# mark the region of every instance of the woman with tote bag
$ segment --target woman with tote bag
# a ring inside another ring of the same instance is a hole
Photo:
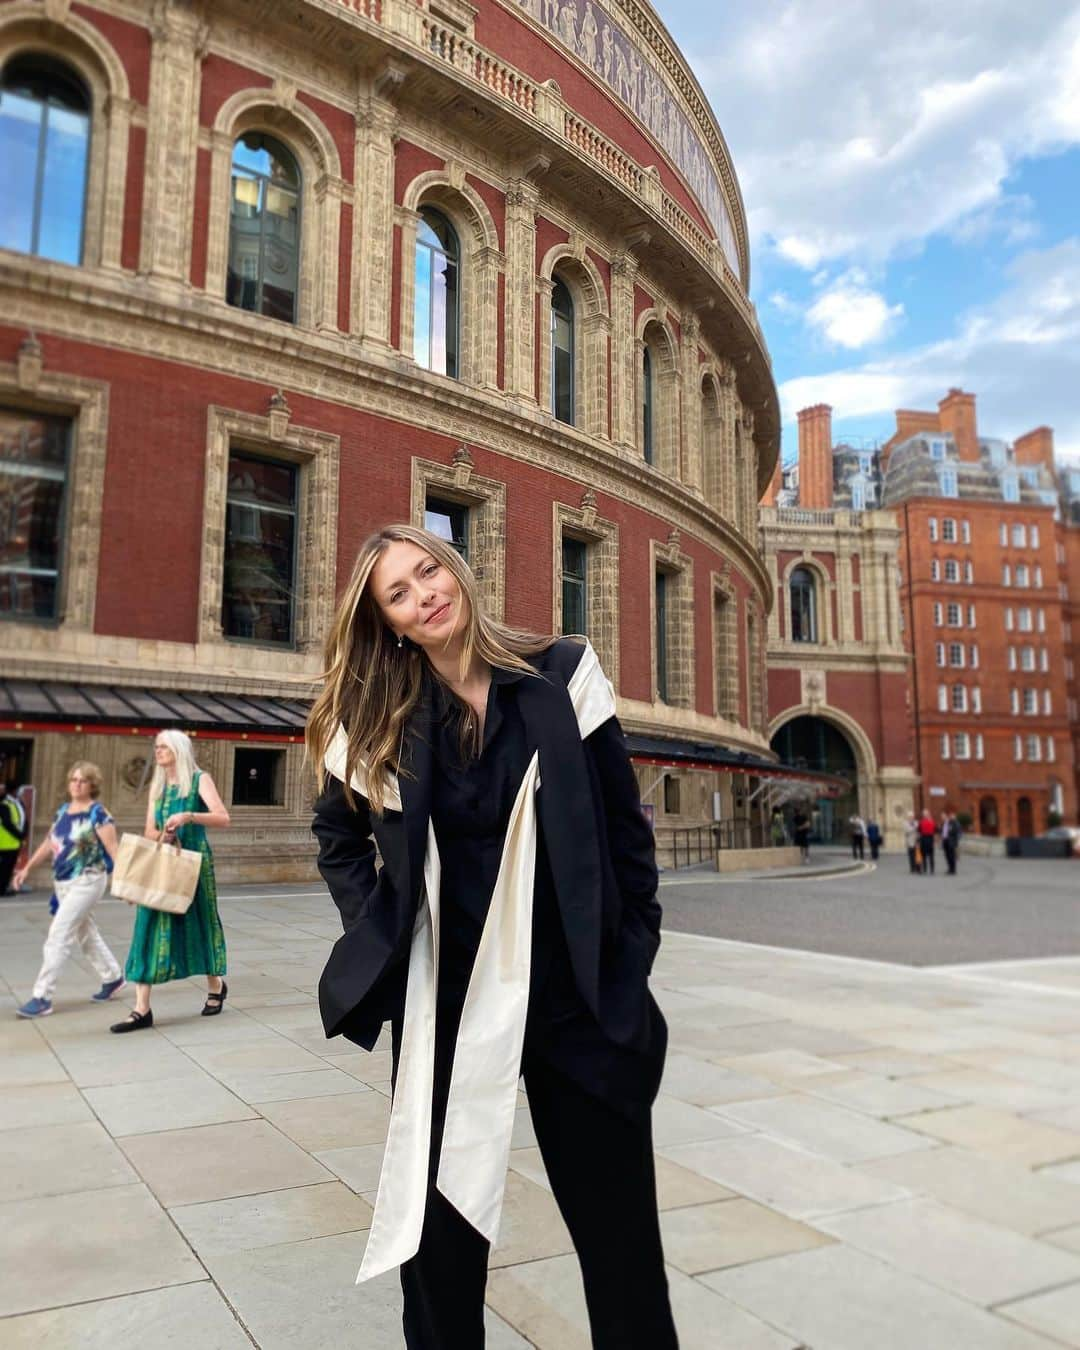
[[[16,1011],[20,1019],[51,1015],[52,995],[62,967],[78,946],[104,982],[92,999],[105,1002],[124,985],[124,977],[114,956],[102,938],[92,917],[93,906],[104,896],[118,840],[113,819],[98,799],[102,788],[102,773],[96,765],[83,761],[72,766],[68,780],[69,799],[58,812],[46,838],[23,867],[12,876],[17,891],[28,873],[52,852],[56,895],[59,903],[44,946],[42,966],[34,986],[33,997]]]
[[[190,737],[175,729],[159,732],[154,745],[155,765],[146,818],[145,837],[157,840],[163,833],[165,841],[202,854],[202,866],[194,901],[184,914],[139,906],[125,969],[126,980],[136,986],[136,1005],[127,1018],[109,1029],[118,1034],[149,1028],[154,1024],[150,1000],[151,986],[200,974],[207,975],[208,993],[202,1016],[219,1015],[227,995],[225,938],[218,912],[212,853],[206,835],[207,828],[227,828],[231,819],[210,776],[197,768]]]

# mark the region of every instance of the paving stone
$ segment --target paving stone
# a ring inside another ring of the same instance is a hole
[[[151,1194],[141,1183],[109,1189],[35,1198],[0,1204],[0,1317],[205,1279],[205,1272]]]
[[[1065,1288],[1051,1290],[1023,1300],[1005,1305],[998,1310],[1001,1315],[1032,1329],[1052,1337],[1058,1342],[1071,1347],[1080,1346],[1080,1284],[1074,1283]]]
[[[907,1076],[939,1072],[942,1064],[941,1057],[921,1054],[915,1052],[883,1047],[864,1051],[835,1053],[834,1057],[837,1063],[872,1074],[892,1078],[902,1078]]]
[[[356,1090],[356,1080],[339,1070],[324,1067],[314,1071],[282,1072],[271,1070],[252,1070],[218,1075],[222,1082],[240,1099],[255,1107],[268,1102],[314,1097],[342,1095]]]
[[[796,1338],[799,1344],[822,1350],[1050,1350],[1047,1341],[957,1297],[840,1244],[702,1275],[701,1282]]]
[[[498,1239],[489,1261],[490,1268],[536,1260],[573,1251],[573,1244],[551,1191],[511,1169],[507,1175],[502,1214]]]
[[[0,1130],[33,1128],[48,1125],[73,1123],[93,1119],[92,1114],[81,1094],[72,1084],[66,1082],[4,1087],[0,1095]]]
[[[121,1141],[121,1147],[160,1200],[167,1207],[291,1187],[330,1180],[325,1169],[265,1121],[254,1120],[131,1136]]]
[[[652,1128],[654,1146],[658,1148],[665,1146],[737,1135],[747,1132],[747,1127],[735,1121],[668,1096],[663,1092],[658,1095],[653,1107]]]
[[[783,1049],[757,1054],[738,1056],[724,1062],[735,1072],[762,1077],[769,1081],[784,1084],[841,1072],[845,1067],[832,1061],[795,1049]]]
[[[1080,1222],[1080,1186],[1072,1188],[1043,1173],[1033,1173],[1023,1166],[950,1146],[919,1153],[913,1153],[859,1165],[858,1170],[917,1192],[925,1193],[956,1209],[1023,1234],[1032,1235]]]
[[[0,1202],[83,1191],[98,1191],[128,1184],[139,1180],[124,1155],[98,1120],[46,1126],[6,1132],[0,1137],[5,1161],[0,1171]]]
[[[261,1114],[309,1153],[381,1142],[385,1138],[390,1112],[390,1102],[379,1094],[354,1083],[356,1090],[340,1096],[323,1096],[262,1103],[259,1108]]]
[[[734,1192],[707,1179],[700,1174],[657,1155],[655,1161],[658,1207],[663,1210],[707,1203],[733,1197]],[[512,1150],[510,1157],[510,1168],[550,1191],[550,1184],[538,1148]]]
[[[251,1350],[251,1344],[223,1298],[206,1280],[200,1283],[182,1285],[6,1319],[2,1331],[5,1350],[58,1350],[77,1346],[79,1350],[125,1350],[129,1347],[144,1346],[148,1350],[189,1350],[196,1345],[201,1350]]]
[[[358,1195],[377,1190],[385,1145],[381,1142],[366,1145],[322,1151],[314,1155],[322,1165],[337,1176]]]
[[[956,1104],[945,1092],[935,1091],[910,1078],[897,1080],[873,1075],[858,1075],[849,1080],[817,1083],[812,1081],[802,1085],[802,1090],[809,1094],[832,1102],[843,1107],[882,1119],[901,1116],[929,1109]]]
[[[590,1350],[591,1340],[579,1266],[575,1256],[562,1256],[492,1271],[488,1284],[488,1303],[537,1350]],[[676,1270],[669,1268],[668,1275],[673,1313],[682,1350],[716,1350],[720,1346],[731,1346],[743,1350],[793,1350],[794,1341]]]
[[[986,1069],[958,1067],[945,1071],[918,1076],[908,1081],[954,1098],[954,1104],[973,1104],[1009,1111],[1026,1113],[1059,1105],[1070,1099],[1048,1088]]]
[[[33,1025],[25,1021],[26,1044],[13,1050],[7,1048],[0,1056],[0,1084],[1,1088],[68,1082],[68,1076],[64,1067],[41,1039],[35,1036]]]
[[[225,1253],[368,1229],[373,1208],[339,1181],[323,1183],[172,1208],[169,1214],[198,1254]]]
[[[904,1119],[905,1127],[992,1156],[1033,1166],[1080,1156],[1080,1135],[1026,1120],[1006,1112],[977,1106],[964,1106],[923,1113]]]
[[[270,1038],[232,1045],[200,1045],[186,1048],[190,1057],[209,1072],[222,1079],[255,1070],[272,1071],[281,1073],[304,1070],[317,1071],[325,1068],[320,1058],[284,1037],[275,1034]]]
[[[903,1189],[827,1159],[758,1135],[740,1137],[662,1148],[662,1155],[791,1217],[801,1219],[900,1199],[908,1193]]]
[[[257,1113],[209,1075],[198,1071],[196,1065],[190,1065],[186,1076],[149,1082],[90,1088],[85,1089],[85,1097],[109,1131],[116,1137],[254,1118]]]
[[[81,1088],[153,1081],[181,1076],[193,1070],[192,1060],[154,1029],[133,1035],[119,1036],[110,1035],[103,1027],[103,1035],[56,1043],[56,1053],[71,1080]],[[123,1009],[113,1009],[112,1020],[122,1020]]]
[[[845,1243],[985,1307],[1080,1278],[1080,1260],[1040,1242],[967,1215],[960,1214],[924,1197],[856,1212],[820,1218],[816,1225]]]
[[[817,1230],[749,1200],[737,1198],[669,1211],[660,1215],[666,1261],[689,1275],[762,1259],[826,1244],[831,1240]]]
[[[730,1103],[723,1108],[724,1117],[839,1162],[852,1162],[929,1148],[926,1137],[839,1106],[804,1095],[791,1095],[758,1102]]]
[[[359,1336],[362,1345],[387,1350],[402,1345],[400,1284],[396,1269],[360,1286],[354,1281],[363,1253],[364,1235],[351,1233],[207,1257],[212,1274],[262,1350],[325,1350]],[[527,1343],[494,1315],[489,1320],[487,1342],[490,1350],[527,1350]]]
[[[665,1062],[662,1091],[669,1096],[705,1108],[731,1101],[763,1098],[783,1090],[764,1079],[736,1073],[701,1058],[678,1052],[669,1052]]]

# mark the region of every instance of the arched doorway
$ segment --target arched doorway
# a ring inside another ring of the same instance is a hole
[[[1034,833],[1034,816],[1032,804],[1030,797],[1022,796],[1017,801],[1017,832],[1020,837],[1031,837]]]
[[[771,739],[771,747],[784,763],[813,771],[840,775],[851,785],[847,791],[836,797],[822,797],[811,803],[814,834],[819,841],[826,842],[846,838],[848,818],[858,810],[858,772],[855,750],[847,736],[839,727],[824,718],[811,715],[799,715],[780,727]]]
[[[999,831],[998,809],[995,796],[985,796],[980,799],[979,806],[979,833],[983,835],[997,835]]]

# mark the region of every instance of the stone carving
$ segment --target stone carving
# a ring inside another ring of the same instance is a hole
[[[286,435],[291,414],[290,407],[281,388],[278,388],[269,400],[269,432],[271,440],[280,441]]]
[[[551,32],[571,52],[591,68],[646,127],[684,177],[702,205],[731,268],[739,275],[740,265],[735,233],[720,182],[708,153],[683,110],[651,63],[645,60],[629,36],[602,11],[598,13],[590,0],[518,0],[519,6]]]
[[[475,465],[474,458],[466,445],[462,444],[455,450],[451,461],[454,471],[454,479],[456,486],[463,488],[467,487],[472,476]]]
[[[39,384],[43,366],[43,354],[41,344],[31,330],[18,349],[16,361],[16,381],[20,390],[34,391]]]

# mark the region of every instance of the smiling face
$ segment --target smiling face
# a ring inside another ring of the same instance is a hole
[[[447,649],[461,632],[465,617],[465,606],[461,588],[453,574],[428,551],[408,541],[396,540],[387,545],[374,567],[368,584],[372,595],[386,625],[396,636],[405,638],[422,649]]]

